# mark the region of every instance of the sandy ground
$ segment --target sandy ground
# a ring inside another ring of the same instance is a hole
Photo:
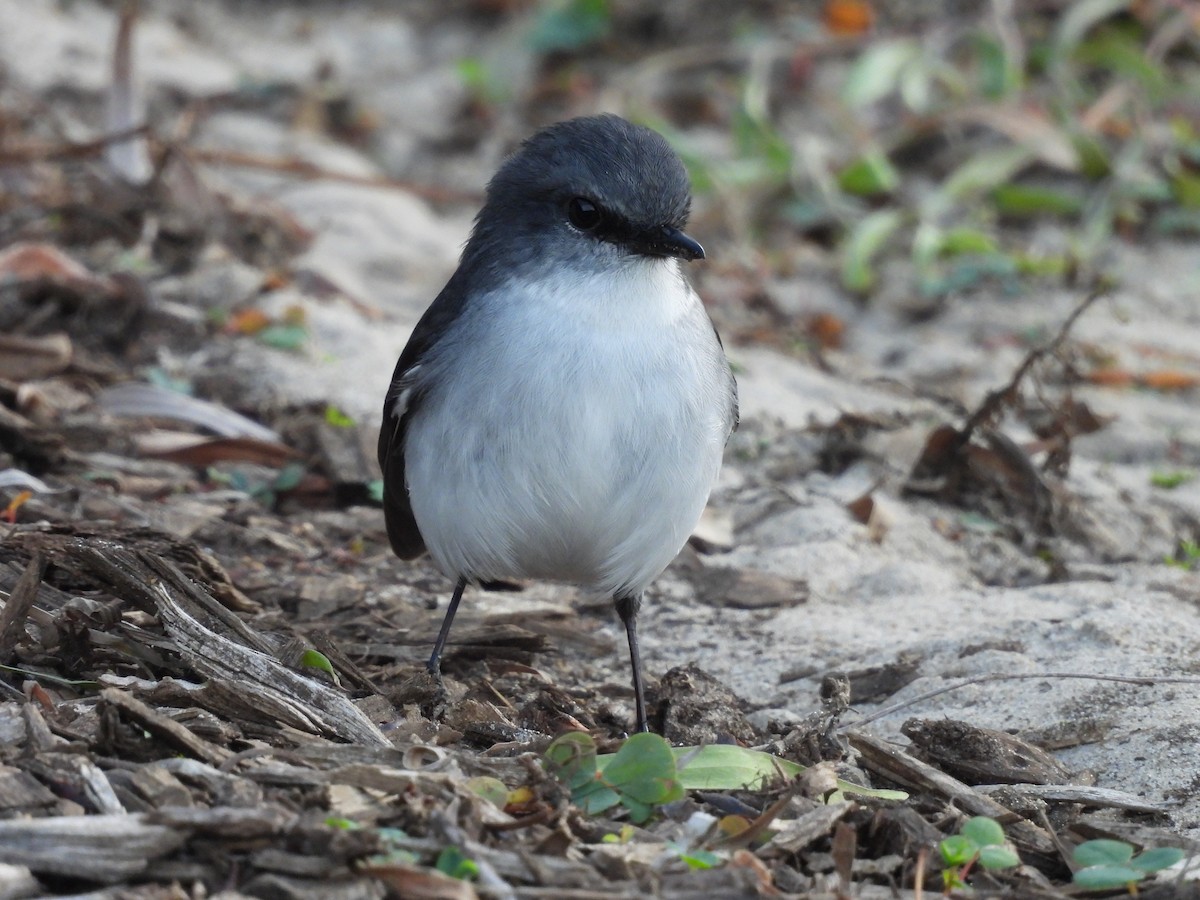
[[[1145,686],[1058,677],[1053,673],[1196,676],[1200,648],[1200,575],[1163,564],[1182,538],[1196,539],[1200,514],[1200,478],[1168,490],[1152,486],[1152,473],[1200,468],[1200,424],[1195,395],[1083,386],[1076,395],[1113,422],[1078,441],[1062,497],[1079,530],[1054,542],[1066,579],[1050,584],[1045,564],[1023,546],[958,509],[902,495],[900,488],[928,430],[1005,382],[1029,347],[1014,338],[1052,335],[1081,297],[1077,292],[975,294],[914,325],[886,289],[870,305],[853,304],[827,282],[814,292],[801,280],[780,287],[802,312],[832,311],[847,321],[847,345],[829,356],[825,371],[764,347],[729,346],[740,375],[744,429],[734,440],[711,508],[734,524],[731,548],[702,558],[702,565],[769,573],[797,584],[795,595],[758,610],[698,602],[692,581],[673,568],[644,612],[644,655],[653,674],[691,659],[732,686],[761,715],[801,715],[815,708],[819,674],[918,658],[917,678],[884,702],[892,704],[969,677],[1004,673],[1045,676],[975,685],[915,703],[871,726],[891,737],[908,716],[949,717],[1034,735],[1098,728],[1101,738],[1057,752],[1063,764],[1095,775],[1097,785],[1180,803],[1173,822],[1183,832],[1200,839],[1200,683]],[[305,82],[323,59],[335,60],[339,81],[381,120],[374,151],[360,152],[256,115],[221,111],[203,126],[203,143],[306,158],[336,171],[461,178],[457,186],[477,190],[499,157],[501,140],[473,159],[423,160],[416,139],[443,129],[461,89],[453,75],[454,60],[484,40],[468,29],[428,32],[364,6],[335,16],[327,7],[194,6],[166,3],[151,10],[137,39],[149,97],[171,88],[204,96],[250,81]],[[470,202],[439,209],[410,193],[324,181],[304,182],[231,169],[207,174],[285,206],[318,235],[299,267],[323,275],[357,303],[281,290],[269,303],[305,305],[313,325],[313,343],[301,357],[246,343],[225,362],[260,372],[259,384],[282,399],[329,399],[354,416],[375,417],[396,357],[420,311],[450,274],[474,213]],[[1200,259],[1190,245],[1112,246],[1124,282],[1080,320],[1072,339],[1104,348],[1131,370],[1198,365]],[[113,22],[94,3],[0,2],[0,57],[10,80],[32,90],[99,96]],[[823,474],[811,463],[817,434],[847,413],[902,423],[871,436],[869,457],[838,475]],[[873,489],[883,526],[874,530],[854,520],[844,504]],[[722,247],[705,240],[711,260],[721,260]],[[811,675],[781,682],[781,676],[807,668]],[[362,304],[382,312],[379,321],[363,315]]]

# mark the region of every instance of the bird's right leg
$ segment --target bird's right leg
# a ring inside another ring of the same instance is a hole
[[[441,679],[440,664],[441,658],[450,630],[468,580],[464,577],[460,577],[456,584],[452,597],[444,617],[430,657],[426,666],[427,671],[440,683]]]

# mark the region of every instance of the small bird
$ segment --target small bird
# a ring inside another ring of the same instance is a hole
[[[611,114],[561,121],[529,137],[493,177],[456,271],[421,318],[400,357],[385,399],[378,452],[384,479],[383,504],[390,543],[397,556],[410,560],[425,550],[456,586],[426,668],[439,680],[441,654],[466,585],[508,578],[540,579],[573,584],[612,597],[628,636],[638,730],[648,730],[636,620],[644,592],[681,549],[700,517],[719,472],[724,446],[738,419],[736,384],[716,331],[680,264],[705,257],[704,248],[684,231],[692,202],[685,166],[660,134]]]

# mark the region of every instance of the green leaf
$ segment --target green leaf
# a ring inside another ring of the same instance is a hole
[[[567,785],[572,797],[572,801],[588,814],[598,814],[620,803],[621,797],[599,778],[595,741],[589,734],[582,732],[568,732],[557,739],[546,749],[545,757],[552,772]]]
[[[842,190],[850,194],[866,197],[871,197],[889,193],[897,187],[901,177],[884,152],[875,149],[860,157],[841,170],[838,175],[838,183]]]
[[[369,857],[368,862],[373,865],[380,865],[401,864],[412,865],[418,863],[418,856],[413,852],[397,846],[400,842],[407,839],[408,835],[402,829],[391,827],[382,827],[376,831],[385,849],[385,853]]]
[[[791,779],[803,772],[806,767],[764,752],[727,744],[672,748],[678,768],[677,778],[684,790],[757,790],[769,783],[782,778]],[[873,789],[839,780],[838,789],[844,793],[897,801],[908,800],[908,793],[899,790]],[[602,767],[605,758],[601,757]]]
[[[255,336],[259,342],[271,347],[278,349],[293,351],[301,349],[308,339],[308,330],[303,324],[271,324],[259,331]]]
[[[1167,90],[1167,77],[1165,71],[1147,59],[1142,42],[1125,33],[1109,29],[1080,45],[1073,54],[1075,60],[1083,64],[1106,68],[1126,80],[1140,83],[1151,98],[1160,98]]]
[[[1071,134],[1071,142],[1078,158],[1080,172],[1086,177],[1095,180],[1103,179],[1113,172],[1113,161],[1109,148],[1095,135],[1081,131]]]
[[[944,861],[947,866],[964,866],[976,858],[980,849],[977,843],[965,835],[960,834],[947,837],[939,843],[939,851]]]
[[[304,465],[300,463],[288,463],[277,473],[270,486],[271,490],[280,492],[294,489],[299,485],[306,472]]]
[[[560,0],[542,4],[529,35],[529,44],[534,51],[542,53],[578,51],[604,38],[611,28],[611,17],[608,0]]]
[[[1008,56],[1003,43],[991,35],[981,34],[975,39],[976,61],[980,94],[991,100],[999,100],[1019,90],[1022,82],[1022,74],[1018,66]]]
[[[986,870],[997,870],[1016,867],[1020,864],[1020,858],[1012,847],[1005,845],[991,845],[981,847],[979,853],[979,865]]]
[[[367,483],[368,496],[374,501],[378,503],[383,503],[384,483],[382,479],[376,479]]]
[[[903,221],[901,213],[895,210],[880,210],[867,215],[853,227],[843,242],[842,253],[841,280],[846,289],[859,293],[866,293],[874,284],[876,276],[873,264],[875,258],[890,238],[899,228]]]
[[[921,48],[917,41],[907,38],[874,42],[857,59],[851,69],[842,88],[842,100],[852,108],[860,108],[881,100],[897,88],[903,69],[910,63],[921,58]]]
[[[1153,848],[1133,858],[1130,862],[1130,866],[1146,873],[1151,873],[1175,865],[1185,857],[1185,852],[1179,848],[1164,847],[1166,848]]]
[[[976,816],[966,821],[960,830],[961,834],[969,838],[981,847],[1004,844],[1006,840],[1003,829],[996,820],[985,816]]]
[[[1146,872],[1126,866],[1110,865],[1096,865],[1077,870],[1073,876],[1073,883],[1081,887],[1093,890],[1119,888],[1135,883],[1143,878]]]
[[[945,81],[950,72],[946,67],[938,66],[937,61],[922,55],[919,59],[904,66],[899,72],[898,87],[900,98],[908,109],[920,114],[929,113],[932,103],[935,78]]]
[[[325,409],[324,415],[325,423],[333,427],[344,428],[349,428],[355,425],[355,420],[337,407],[332,405],[327,405]]]
[[[890,789],[869,788],[851,782],[837,779],[838,790],[829,799],[829,803],[838,802],[842,799],[841,795],[853,795],[899,802],[909,799],[909,794],[905,791]]]
[[[676,776],[685,790],[757,790],[781,777],[792,778],[804,770],[802,766],[764,752],[726,744],[716,744],[695,748],[675,748],[673,752],[681,767]]]
[[[793,159],[792,147],[770,119],[756,111],[751,93],[752,83],[749,79],[743,92],[743,102],[734,109],[730,125],[736,149],[741,158],[737,161],[746,171],[739,176],[736,169],[726,166],[725,171],[733,174],[729,180],[753,183],[764,182],[783,182],[790,175]]]
[[[1056,52],[1053,57],[1057,60],[1062,60],[1098,24],[1129,8],[1132,0],[1078,0],[1066,7],[1064,12],[1059,18],[1055,36]]]
[[[998,252],[998,246],[993,236],[976,229],[962,227],[948,230],[942,233],[937,255],[942,257],[972,254],[993,254]]]
[[[1064,190],[1042,186],[1011,183],[997,186],[991,193],[991,200],[999,212],[1005,215],[1016,217],[1028,217],[1041,215],[1076,216],[1082,211],[1084,201],[1080,196]]]
[[[452,845],[444,848],[440,853],[435,864],[435,868],[444,874],[457,879],[465,880],[477,877],[479,870],[478,865],[459,848]]]
[[[938,193],[950,199],[961,201],[992,190],[1009,181],[1033,159],[1033,153],[1027,146],[1009,145],[975,154],[948,176]]]
[[[1150,477],[1151,484],[1156,487],[1164,489],[1174,489],[1190,481],[1195,477],[1194,473],[1183,471],[1174,472],[1152,473]]]
[[[644,821],[649,812],[642,818],[637,818],[643,811],[642,806],[651,807],[682,798],[685,791],[677,779],[675,758],[669,745],[661,736],[649,733],[638,733],[629,738],[602,770],[605,783],[621,795],[621,802],[630,809],[635,821]]]
[[[1081,867],[1102,866],[1123,866],[1132,859],[1134,851],[1133,846],[1127,842],[1107,839],[1098,839],[1084,842],[1075,848],[1072,855],[1075,863]]]
[[[555,775],[563,781],[573,793],[595,779],[597,775],[597,758],[595,740],[585,732],[568,732],[552,742],[545,752],[545,757]]]
[[[498,808],[503,809],[508,801],[509,792],[507,787],[497,778],[490,776],[479,776],[468,779],[466,784],[468,789],[478,796],[488,801]]]
[[[1200,176],[1188,171],[1183,171],[1176,174],[1171,182],[1173,195],[1182,205],[1190,209],[1200,208]]]
[[[669,844],[678,854],[680,859],[691,869],[704,870],[713,868],[721,864],[722,858],[717,854],[707,850],[681,848],[673,844]]]
[[[301,655],[300,662],[301,667],[312,668],[325,672],[332,678],[337,679],[336,674],[329,660],[325,655],[314,649],[308,649]]]

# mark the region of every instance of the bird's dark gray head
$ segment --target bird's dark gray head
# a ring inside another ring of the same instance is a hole
[[[705,255],[700,245],[684,233],[691,202],[688,175],[679,157],[660,134],[611,114],[574,119],[552,125],[530,137],[493,177],[462,262],[481,275],[494,264],[504,267],[509,275],[523,267],[569,262],[582,266],[611,264],[613,259],[648,258],[699,259]]]

